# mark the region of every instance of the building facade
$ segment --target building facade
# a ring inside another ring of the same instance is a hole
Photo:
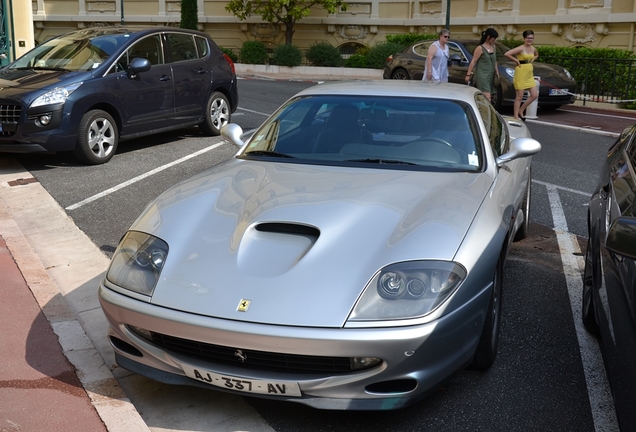
[[[634,50],[636,14],[636,0],[360,0],[347,2],[347,10],[332,14],[315,7],[310,16],[296,23],[293,44],[304,50],[316,42],[324,41],[340,48],[342,53],[351,53],[358,47],[370,47],[385,40],[387,35],[405,33],[436,33],[449,22],[452,36],[458,38],[477,38],[486,27],[494,27],[501,37],[519,39],[523,30],[532,29],[535,33],[535,44],[540,45],[606,47]],[[155,26],[178,26],[180,21],[180,0],[30,0],[32,20],[24,24],[33,28],[34,43],[67,31],[94,26],[114,26],[122,24],[132,27]],[[270,47],[285,43],[284,26],[264,22],[256,16],[242,22],[225,10],[226,0],[198,0],[198,15],[199,29],[210,34],[220,46],[238,50],[246,40],[260,40]],[[25,2],[29,0],[13,0],[13,4]]]

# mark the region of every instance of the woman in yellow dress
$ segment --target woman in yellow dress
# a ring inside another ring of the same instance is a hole
[[[534,78],[532,63],[539,57],[537,50],[533,45],[534,39],[534,32],[530,30],[523,31],[524,44],[505,52],[505,56],[517,63],[513,80],[513,83],[516,91],[516,95],[514,103],[514,118],[525,120],[525,110],[538,96],[538,92]],[[524,94],[527,89],[529,92],[529,96],[523,104],[521,104]]]

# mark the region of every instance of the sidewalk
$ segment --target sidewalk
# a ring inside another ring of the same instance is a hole
[[[95,347],[108,344],[105,334],[106,324],[96,296],[97,283],[109,261],[74,223],[39,183],[12,158],[5,155],[0,160],[0,348],[3,366],[0,370],[0,431],[38,431],[63,432],[72,431],[149,432],[148,428]]]
[[[0,316],[0,343],[3,366],[0,370],[0,414],[0,431],[106,431],[105,426],[98,415],[72,366],[64,355],[63,350],[51,326],[26,283],[4,240],[0,236],[0,274],[2,278],[0,285],[0,303],[2,312]],[[72,320],[72,314],[61,305],[56,318],[66,317]]]

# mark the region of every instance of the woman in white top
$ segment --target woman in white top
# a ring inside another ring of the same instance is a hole
[[[423,79],[423,81],[444,82],[448,82],[448,72],[449,50],[447,43],[450,36],[450,31],[447,29],[442,29],[439,34],[439,40],[435,42],[429,47]]]

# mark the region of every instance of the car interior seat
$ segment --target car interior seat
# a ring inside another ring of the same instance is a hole
[[[360,110],[354,105],[347,104],[343,105],[338,105],[333,108],[320,133],[317,139],[315,150],[316,153],[337,153],[345,144],[369,142],[371,139],[363,139],[364,136],[362,128],[359,122],[360,114]]]

